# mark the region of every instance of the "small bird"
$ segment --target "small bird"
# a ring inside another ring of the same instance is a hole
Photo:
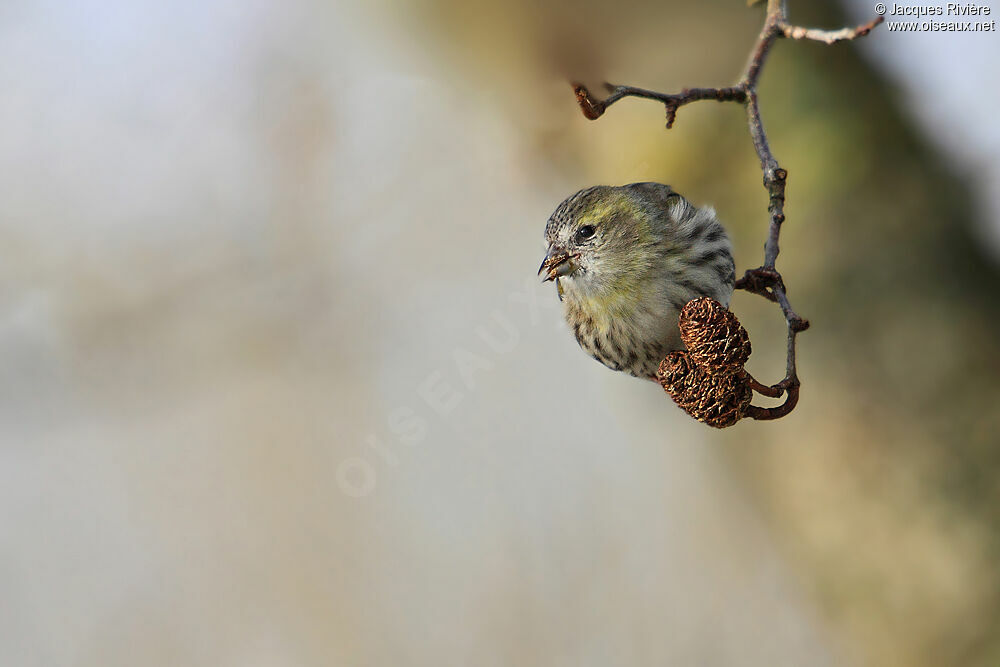
[[[707,295],[727,307],[734,288],[735,272],[730,240],[711,207],[697,208],[665,184],[646,182],[619,186],[595,186],[579,191],[562,202],[548,220],[545,230],[547,253],[539,271],[544,281],[555,281],[566,319],[582,349],[605,366],[641,378],[656,379],[658,365],[670,351],[683,349],[677,322],[680,310],[690,300]]]

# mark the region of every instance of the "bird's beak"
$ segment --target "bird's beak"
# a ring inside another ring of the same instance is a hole
[[[571,256],[564,250],[557,248],[550,248],[538,271],[538,275],[543,276],[543,282],[550,281],[569,274],[576,270],[576,266]]]

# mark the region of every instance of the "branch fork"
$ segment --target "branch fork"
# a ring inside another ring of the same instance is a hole
[[[791,413],[798,401],[800,384],[796,364],[796,335],[809,327],[809,322],[795,313],[787,297],[787,288],[775,265],[778,254],[781,225],[785,221],[784,208],[788,172],[779,165],[770,148],[761,118],[757,95],[757,84],[770,49],[779,38],[819,41],[828,45],[868,35],[883,19],[882,15],[861,26],[836,30],[822,30],[792,25],[788,21],[785,0],[768,0],[764,25],[752,50],[743,75],[734,86],[715,88],[688,88],[672,95],[630,86],[606,84],[608,96],[597,100],[583,84],[574,84],[574,91],[579,105],[585,117],[593,121],[601,117],[611,105],[627,97],[635,97],[657,101],[664,104],[667,130],[673,127],[679,107],[698,101],[736,102],[745,105],[749,132],[761,164],[764,186],[768,193],[769,228],[764,253],[764,262],[759,268],[747,270],[734,287],[759,295],[779,305],[787,323],[787,357],[785,378],[773,385],[763,385],[746,373],[746,381],[754,392],[773,398],[787,397],[782,405],[772,408],[762,408],[748,404],[741,409],[741,415],[760,420],[776,419]],[[672,371],[678,379],[687,363],[675,358]],[[691,382],[685,379],[687,390],[691,390]]]

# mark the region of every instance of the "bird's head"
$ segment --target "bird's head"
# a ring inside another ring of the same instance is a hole
[[[545,281],[558,280],[561,289],[594,295],[616,291],[635,283],[652,265],[652,249],[656,243],[653,217],[657,210],[663,211],[663,202],[656,202],[652,197],[666,198],[674,194],[665,186],[642,183],[618,187],[596,186],[582,190],[563,201],[549,219],[545,232],[547,252],[538,273]],[[660,191],[650,190],[655,185]]]

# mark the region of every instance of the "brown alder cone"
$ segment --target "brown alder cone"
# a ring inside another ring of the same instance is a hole
[[[752,398],[752,391],[745,373],[714,373],[709,369],[693,362],[689,353],[682,351],[673,351],[660,363],[657,379],[677,404],[695,419],[715,428],[724,428],[734,425],[744,416]]]
[[[694,418],[712,427],[723,428],[734,425],[745,415],[752,398],[752,391],[748,377],[743,368],[752,351],[749,336],[734,314],[715,300],[705,297],[689,301],[680,311],[679,326],[682,339],[688,350],[671,352],[660,364],[656,378],[678,405]]]
[[[717,301],[707,297],[702,297],[688,302],[681,311],[679,318],[679,327],[682,340],[690,354],[691,360],[697,364],[712,369],[715,373],[732,374],[741,371],[752,351],[749,336],[734,314]]]

